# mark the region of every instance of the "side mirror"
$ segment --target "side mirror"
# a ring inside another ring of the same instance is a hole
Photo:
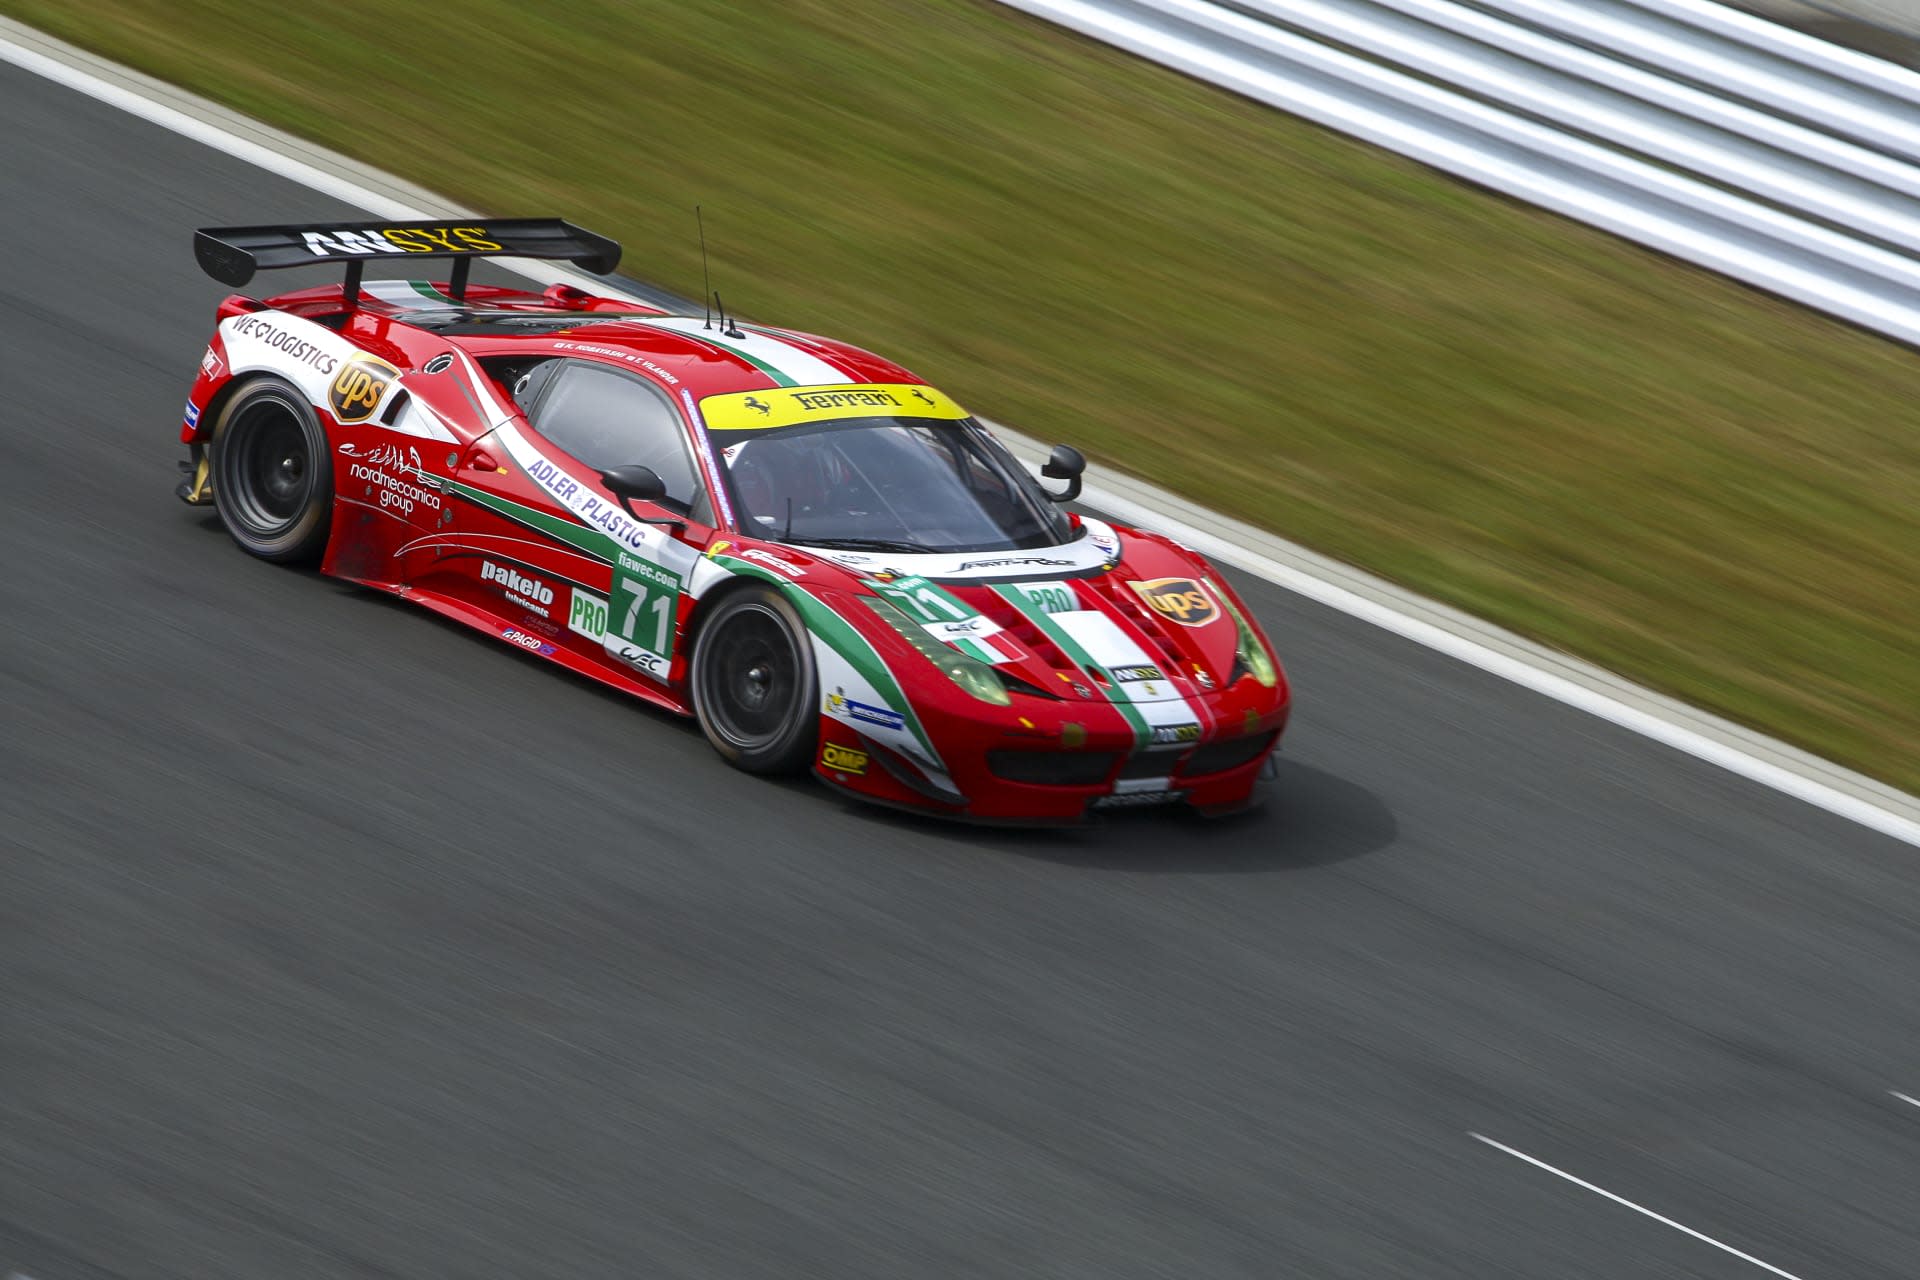
[[[673,525],[685,528],[685,521],[642,516],[633,509],[633,502],[640,501],[658,504],[668,499],[665,483],[652,468],[639,464],[630,464],[601,472],[602,481],[620,502],[629,515],[642,522]]]
[[[1053,448],[1047,462],[1041,469],[1041,476],[1051,479],[1060,479],[1068,481],[1066,491],[1057,494],[1049,492],[1045,495],[1056,504],[1070,502],[1079,497],[1082,486],[1082,475],[1086,466],[1085,458],[1078,450],[1068,445],[1060,444]]]

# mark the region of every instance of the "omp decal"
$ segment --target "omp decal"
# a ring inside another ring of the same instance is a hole
[[[348,424],[363,422],[373,416],[382,398],[398,373],[394,366],[368,354],[357,354],[348,359],[335,376],[328,390],[328,401],[339,421]]]
[[[848,373],[785,341],[767,334],[742,330],[736,338],[690,317],[659,317],[635,321],[701,341],[732,354],[757,368],[780,386],[801,386],[845,383]]]
[[[1191,627],[1204,626],[1220,616],[1220,609],[1203,583],[1188,577],[1170,577],[1130,583],[1131,588],[1157,613],[1180,625]]]
[[[196,428],[200,417],[200,409],[190,399],[185,403],[183,419],[185,426],[190,429]]]
[[[958,421],[970,416],[957,402],[931,387],[911,384],[841,383],[836,385],[795,387],[711,395],[700,400],[701,412],[710,430],[733,431],[768,429],[849,418],[882,416]]]
[[[828,769],[847,774],[864,775],[869,762],[869,756],[866,752],[830,743],[822,745],[821,764]]]
[[[436,228],[374,228],[328,232],[308,231],[302,233],[307,250],[318,259],[336,255],[361,256],[380,254],[430,253],[440,255],[501,251],[502,245],[489,238],[485,226],[449,226]]]

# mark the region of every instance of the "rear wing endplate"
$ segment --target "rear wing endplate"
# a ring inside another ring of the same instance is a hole
[[[615,270],[622,254],[620,244],[559,219],[477,219],[387,223],[372,221],[201,229],[194,236],[195,257],[207,275],[231,287],[243,287],[257,271],[339,262],[346,266],[346,298],[349,306],[357,302],[363,265],[370,260],[448,258],[454,260],[450,293],[462,298],[473,258],[507,256],[566,261],[599,275]]]

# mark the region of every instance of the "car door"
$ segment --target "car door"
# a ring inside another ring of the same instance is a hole
[[[557,492],[569,509],[610,536],[614,543],[610,590],[603,606],[589,597],[569,610],[569,626],[588,637],[598,628],[605,653],[663,683],[672,677],[679,633],[691,603],[685,592],[692,569],[713,533],[710,496],[690,445],[687,425],[669,395],[638,375],[595,362],[566,358],[551,363],[528,413],[536,447],[543,446],[576,465],[564,468],[572,480],[584,482],[587,492]],[[667,497],[660,503],[635,502],[629,512],[598,479],[602,471],[635,464],[649,466],[663,479]]]

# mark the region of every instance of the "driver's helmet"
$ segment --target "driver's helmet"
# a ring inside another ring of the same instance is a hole
[[[725,462],[743,507],[752,516],[770,517],[776,529],[784,520],[789,499],[795,513],[831,507],[834,495],[852,483],[854,475],[826,432],[762,440],[750,440],[732,448]]]

